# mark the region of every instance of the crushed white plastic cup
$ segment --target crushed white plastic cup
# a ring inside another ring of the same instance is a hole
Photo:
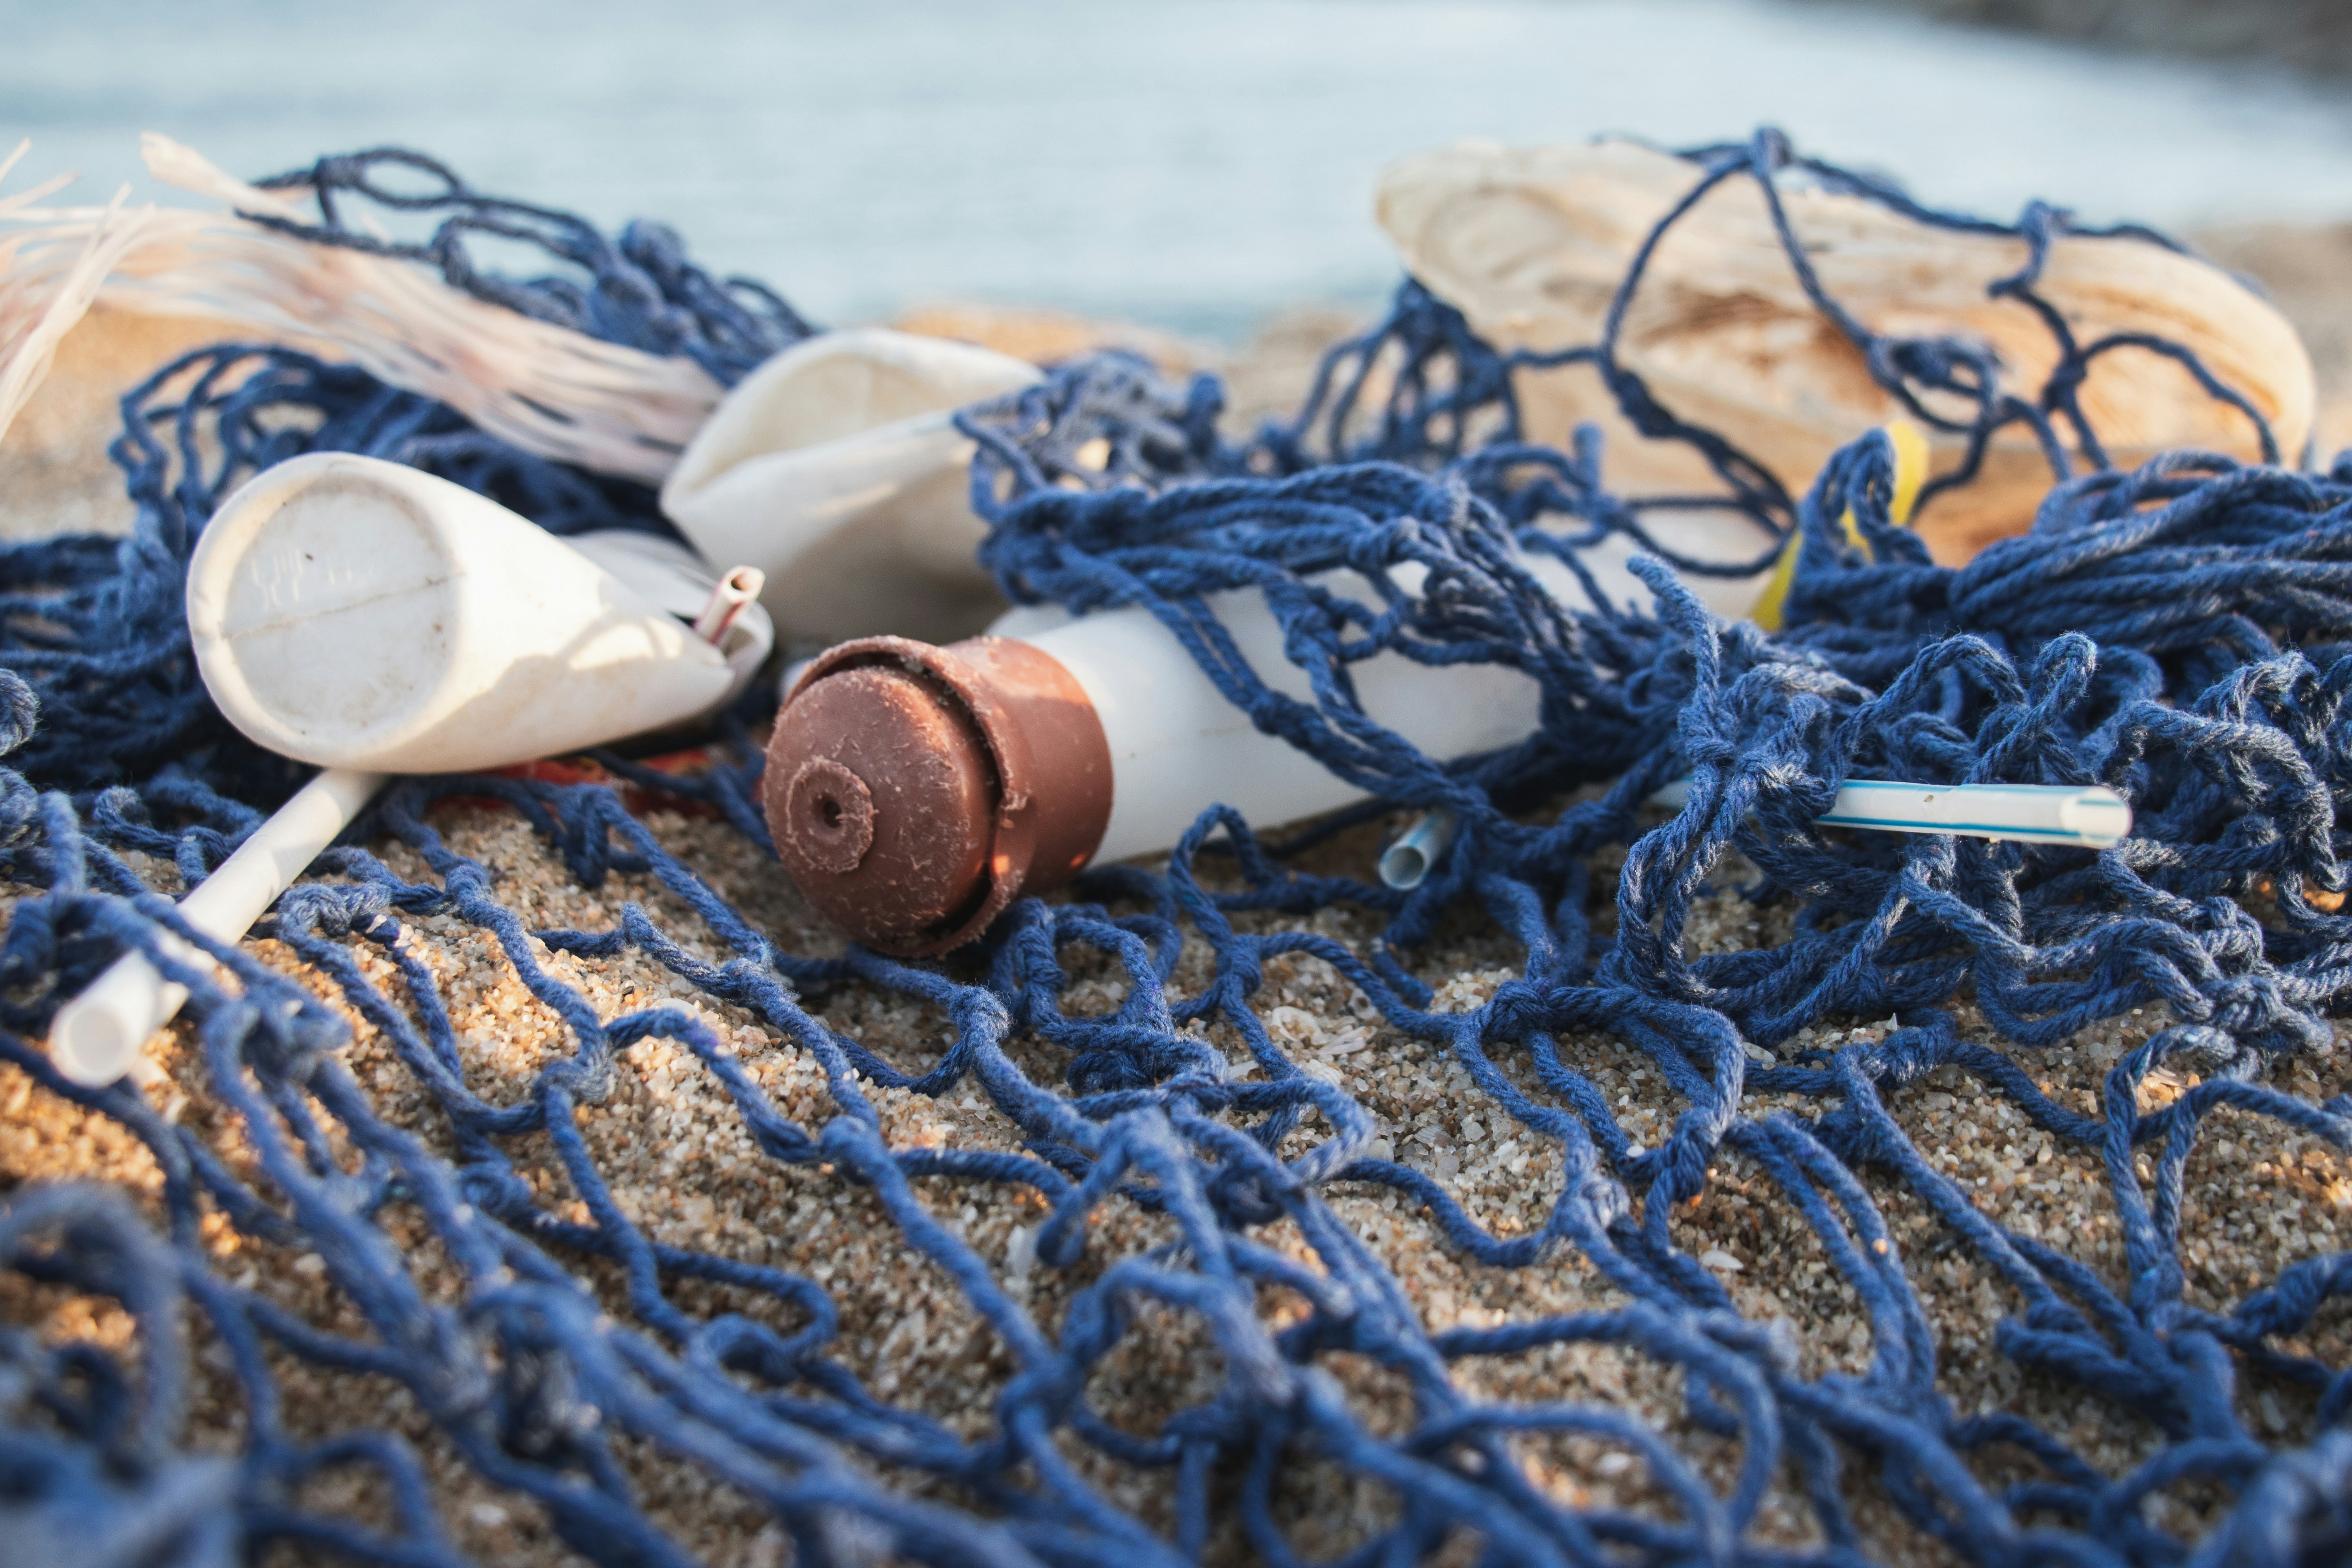
[[[939,639],[977,631],[1003,605],[974,557],[986,531],[969,505],[969,470],[974,445],[951,424],[956,409],[1031,385],[1042,373],[1024,361],[969,344],[883,329],[849,329],[823,334],[777,354],[728,393],[691,440],[661,489],[661,508],[701,553],[713,562],[744,562],[766,574],[761,603],[791,638],[834,640],[886,633]]]
[[[645,534],[592,535],[569,545],[488,499],[400,464],[346,454],[310,454],[271,468],[230,496],[209,523],[190,563],[187,616],[201,676],[226,717],[257,743],[324,769],[179,904],[184,918],[209,937],[235,942],[367,804],[391,773],[463,772],[500,766],[686,723],[729,699],[756,674],[773,636],[756,605],[741,605],[713,645],[688,624],[734,574],[713,575],[677,542]],[[142,953],[122,957],[57,1014],[48,1038],[53,1061],[68,1079],[95,1087],[119,1079],[187,997]],[[198,963],[198,950],[167,937],[173,957]]]
[[[227,720],[259,745],[320,766],[410,773],[471,771],[583,748],[689,721],[723,702],[738,684],[726,657],[661,605],[572,547],[491,500],[447,481],[394,463],[347,454],[310,454],[273,467],[235,492],[206,528],[191,560],[187,594],[189,630],[203,679]]]

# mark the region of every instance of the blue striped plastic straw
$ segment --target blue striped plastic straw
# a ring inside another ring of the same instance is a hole
[[[2134,818],[2129,803],[2105,786],[1987,784],[1930,785],[1892,781],[1850,780],[1841,788],[1829,812],[1817,820],[1822,825],[1908,833],[1947,833],[1990,839],[2056,844],[2096,849],[2110,848],[2130,834]],[[1688,780],[1678,780],[1652,794],[1653,803],[1676,809],[1688,800]]]

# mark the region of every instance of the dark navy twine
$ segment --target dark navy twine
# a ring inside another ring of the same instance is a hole
[[[1347,1564],[1410,1563],[1468,1531],[1492,1563],[1865,1563],[1841,1474],[1859,1465],[1913,1522],[1973,1563],[2321,1564],[2352,1552],[2352,1380],[2285,1347],[2352,1279],[2345,1254],[2294,1264],[2223,1313],[2189,1304],[2179,1257],[2183,1170],[2204,1117],[2221,1104],[2345,1146],[2352,1108],[2271,1088],[2273,1058],[2314,1047],[2352,985],[2352,924],[2304,895],[2346,886],[2336,817],[2352,781],[2352,463],[2322,476],[2186,452],[2112,472],[2076,397],[2085,364],[2126,342],[2173,355],[2225,401],[2248,406],[2176,347],[2140,338],[2078,343],[2033,286],[2066,215],[2037,205],[2012,228],[1921,209],[1891,188],[1798,158],[1772,134],[1690,155],[1704,182],[1809,178],[1947,228],[2021,237],[2029,261],[1999,289],[2041,312],[2062,351],[2038,390],[1966,342],[1881,337],[1799,277],[1913,416],[1972,439],[2026,426],[2061,474],[2031,533],[1946,571],[1890,521],[1891,449],[1875,435],[1843,449],[1801,500],[1721,437],[1681,422],[1613,352],[1638,260],[1589,360],[1641,429],[1696,446],[1764,534],[1802,533],[1786,633],[1716,623],[1655,564],[1656,616],[1554,605],[1509,548],[1574,552],[1655,510],[1607,494],[1593,437],[1563,453],[1523,439],[1504,357],[1411,283],[1386,323],[1333,354],[1299,418],[1235,447],[1218,436],[1216,383],[1161,384],[1137,360],[1098,356],[966,416],[990,565],[1016,600],[1149,606],[1255,720],[1375,794],[1375,811],[1447,805],[1462,831],[1416,892],[1298,871],[1223,807],[1205,811],[1163,873],[1106,867],[1069,903],[1017,902],[989,936],[976,982],[859,950],[825,961],[781,952],[599,786],[478,778],[402,781],[267,924],[382,1032],[454,1129],[449,1159],[380,1118],[342,1062],[343,1026],[299,984],[218,943],[240,995],[167,956],[158,933],[192,934],[121,858],[142,850],[199,879],[297,779],[228,732],[194,677],[179,602],[189,543],[229,484],[296,449],[375,451],[436,468],[561,528],[657,521],[645,491],[507,451],[440,406],[276,348],[190,355],[124,399],[135,533],[5,545],[0,854],[23,897],[0,948],[0,1056],[142,1140],[163,1172],[164,1235],[99,1186],[24,1186],[0,1210],[0,1258],[26,1278],[116,1298],[139,1327],[135,1356],[0,1331],[0,1554],[11,1562],[205,1564],[257,1560],[267,1542],[367,1563],[458,1563],[408,1444],[377,1426],[308,1442],[285,1429],[271,1355],[391,1378],[484,1479],[533,1497],[573,1550],[605,1565],[688,1562],[634,1501],[613,1445],[626,1434],[772,1509],[798,1560],[1152,1564],[1196,1558],[1216,1512],[1268,1563],[1297,1561],[1275,1521],[1275,1489],[1307,1456],[1383,1488],[1396,1512]],[[837,1311],[812,1279],[652,1240],[618,1209],[572,1124],[649,1038],[695,1052],[767,1154],[863,1182],[1017,1358],[991,1432],[970,1441],[866,1390],[831,1353]],[[808,329],[765,290],[714,283],[647,226],[609,242],[562,214],[478,197],[436,163],[383,152],[317,165],[325,240],[417,258],[486,299],[735,375]],[[1250,1005],[1269,958],[1324,959],[1402,1032],[1436,1044],[1564,1165],[1563,1193],[1537,1235],[1493,1237],[1425,1174],[1368,1154],[1372,1116],[1284,1054]],[[1948,1067],[2103,1158],[2129,1258],[2125,1286],[1993,1221],[1907,1140],[1887,1106]],[[2000,1354],[2146,1423],[2148,1457],[2113,1476],[2019,1415],[1961,1415],[1937,1389],[1934,1334],[1863,1171],[1913,1195],[2022,1302],[1994,1333]],[[1814,1229],[1872,1324],[1869,1370],[1804,1376],[1788,1327],[1747,1321],[1669,1224],[1726,1146],[1755,1162]],[[38,1044],[56,1005],[128,947],[184,981],[207,1074],[262,1172],[250,1184],[128,1082],[89,1092],[58,1078]],[[1397,1188],[1481,1266],[1522,1268],[1580,1251],[1624,1297],[1613,1310],[1427,1333],[1391,1271],[1325,1204],[1331,1186]],[[2111,784],[2134,804],[2137,833],[2109,852],[1816,828],[1846,777]],[[425,816],[456,793],[511,805],[592,888],[614,869],[649,874],[691,906],[733,956],[698,962],[631,902],[610,931],[529,931]],[[1113,1190],[1171,1215],[1182,1241],[1104,1270],[1048,1334],[921,1198],[915,1178],[1028,1185],[1052,1205],[1038,1258],[1068,1268]],[[1543,730],[1508,752],[1441,766],[1362,714],[1349,668],[1381,649],[1428,662],[1508,662],[1542,684]],[[1738,1443],[1726,1489],[1624,1411],[1474,1396],[1448,1363],[1566,1342],[1612,1342],[1681,1370],[1692,1420]],[[528,1086],[480,1098],[406,922],[430,915],[488,931],[574,1043]],[[703,1023],[670,1005],[606,1018],[533,958],[530,938],[583,956],[639,950],[822,1062],[837,1113],[818,1128],[788,1121]],[[1150,1300],[1198,1317],[1223,1355],[1218,1393],[1139,1436],[1087,1406],[1087,1377]],[[213,1269],[200,1223],[214,1214],[245,1235],[313,1252],[369,1326],[349,1338],[305,1324]],[[1525,946],[1524,969],[1474,1013],[1443,1016],[1399,960],[1466,905]],[[971,1079],[1026,1133],[1030,1154],[889,1147],[863,1083],[949,1094]],[[1579,1433],[1629,1450],[1674,1504],[1661,1515],[1570,1505],[1530,1482],[1511,1439]],[[912,1079],[818,1020],[807,999],[856,983],[938,1005],[956,1038],[936,1070]],[[1792,940],[1766,951],[1696,954],[1685,939],[1693,903],[1735,847],[1799,912]],[[2138,1007],[2173,1019],[2114,1068],[2096,1117],[2046,1099],[2017,1058]],[[1654,1063],[1686,1106],[1659,1147],[1639,1149],[1559,1039],[1600,1031]],[[1311,704],[1273,691],[1239,657],[1202,595],[1257,589],[1315,684]],[[234,1456],[190,1447],[188,1343],[199,1321],[242,1384],[247,1431]],[[1173,1536],[1160,1536],[1083,1479],[1072,1447],[1176,1473]],[[1341,1350],[1386,1365],[1412,1389],[1412,1427],[1379,1436],[1321,1362]],[[1318,934],[1237,931],[1236,910],[1309,911],[1341,902],[1388,920],[1369,960]],[[2237,1413],[2242,1369],[2316,1391],[2303,1443],[2260,1440]],[[467,1284],[455,1303],[428,1299],[378,1220],[394,1205],[421,1215]],[[593,1216],[575,1225],[541,1207],[506,1151],[544,1131]],[[1114,1016],[1066,1016],[1064,954],[1108,953],[1133,981]],[[340,226],[348,195],[449,216],[428,246],[384,246]],[[1820,1021],[1896,1016],[1888,1037],[1753,1067],[1745,1052]],[[389,1512],[367,1526],[299,1503],[309,1477],[354,1467],[380,1479]],[[668,1291],[698,1278],[774,1298],[796,1331],[684,1309]],[[572,272],[521,283],[478,268],[461,241],[482,233],[539,243]],[[2226,1504],[2193,1548],[2158,1527],[2142,1503],[2185,1483]],[[761,843],[751,759],[685,783]],[[1820,1547],[1762,1544],[1757,1512],[1777,1479],[1811,1511]],[[593,1256],[625,1267],[633,1321],[612,1321],[573,1269]],[[1595,856],[1620,845],[1617,937],[1589,924]],[[1260,1075],[1237,1082],[1189,1021],[1222,1021],[1248,1044]],[[1006,1049],[1020,1036],[1066,1053],[1066,1086],[1032,1082]],[[1168,986],[1186,931],[1213,952],[1213,981],[1188,998]],[[971,1510],[894,1490],[869,1461],[950,1482]],[[412,885],[359,845],[404,843],[438,879]],[[1687,773],[1689,805],[1645,832],[1639,803]],[[1265,1286],[1294,1289],[1311,1310],[1276,1332],[1257,1310]],[[1961,1039],[1948,1005],[1967,995],[2011,1054]],[[1743,1115],[1748,1089],[1811,1096],[1815,1114]],[[2159,1068],[2200,1080],[2152,1113],[2136,1091]],[[1381,586],[1377,611],[1318,585],[1342,566]],[[2031,1479],[1996,1488],[1969,1461],[1998,1447]],[[1310,1268],[1258,1237],[1286,1217],[1315,1256]],[[404,1003],[364,977],[362,943],[400,970]],[[384,190],[394,166],[436,183],[424,197]],[[2274,887],[2273,923],[2240,902]]]

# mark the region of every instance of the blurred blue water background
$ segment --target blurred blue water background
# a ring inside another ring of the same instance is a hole
[[[1769,121],[1811,149],[1899,175],[1925,199],[2006,214],[2036,194],[2095,215],[2185,225],[2234,218],[2352,216],[2352,91],[2266,69],[2122,58],[1864,11],[1753,0],[1108,0],[1010,3],[543,0],[354,6],[293,0],[0,0],[0,153],[29,135],[35,149],[5,187],[75,167],[91,201],[134,179],[138,132],[162,130],[248,178],[299,165],[320,153],[395,142],[436,153],[484,188],[578,210],[608,226],[637,215],[673,222],[707,262],[768,279],[819,321],[866,319],[943,298],[1048,304],[1227,338],[1286,303],[1375,300],[1397,270],[1369,211],[1375,174],[1392,157],[1463,136],[1553,141],[1622,130],[1675,144],[1741,136]]]

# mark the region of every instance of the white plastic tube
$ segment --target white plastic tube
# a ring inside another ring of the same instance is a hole
[[[1422,814],[1383,851],[1377,867],[1383,884],[1397,890],[1409,891],[1420,886],[1456,836],[1459,822],[1451,809],[1440,808]]]
[[[236,942],[362,808],[385,781],[383,773],[330,768],[315,777],[241,844],[207,879],[180,901],[180,913],[195,929],[224,942]],[[61,1073],[75,1082],[94,1087],[110,1084],[129,1069],[150,1037],[172,1019],[187,997],[185,988],[166,980],[142,953],[125,955],[58,1011],[49,1037],[50,1056]],[[201,960],[199,952],[167,933],[163,942],[185,962]]]
[[[774,647],[773,620],[757,601],[761,586],[759,570],[741,566],[717,573],[689,548],[677,540],[639,531],[603,530],[562,537],[562,543],[591,560],[645,600],[688,624],[692,637],[718,647],[734,679],[725,697],[730,700],[754,679]],[[703,618],[717,609],[718,619],[707,626]]]
[[[1365,797],[1307,753],[1259,730],[1213,683],[1174,636],[1147,611],[1134,607],[1073,618],[1055,607],[1024,607],[999,618],[991,632],[1024,640],[1054,656],[1083,688],[1104,730],[1114,773],[1111,812],[1096,859],[1112,860],[1170,848],[1211,802],[1230,805],[1255,824],[1272,826],[1332,811]],[[1993,785],[1950,787],[1854,780],[1842,792],[1824,823],[1904,832],[1943,832],[2105,848],[2129,834],[2130,806],[2108,789]],[[1386,652],[1351,668],[1358,694],[1368,714],[1435,759],[1449,760],[1509,746],[1538,728],[1541,694],[1533,678],[1501,665],[1425,666]],[[1257,594],[1244,591],[1211,596],[1211,605],[1247,662],[1271,688],[1311,702],[1307,676],[1285,657],[1282,628]],[[1572,572],[1549,556],[1525,556],[1521,563],[1562,605],[1582,607],[1589,602]],[[1382,872],[1411,879],[1391,884],[1409,888],[1443,849],[1434,819]],[[1606,596],[1648,605],[1650,592],[1618,563],[1587,560]],[[1324,584],[1342,593],[1352,581],[1370,603],[1370,586],[1337,572]]]
[[[2117,793],[2104,786],[1984,784],[1941,786],[1884,781],[1853,780],[1843,785],[1820,824],[1906,833],[1946,833],[1995,839],[2058,844],[2096,849],[2110,848],[2130,835],[2133,823],[2132,808]]]
[[[1271,826],[1320,814],[1365,797],[1308,754],[1262,731],[1214,685],[1174,636],[1145,609],[1129,607],[1073,619],[1057,608],[1026,606],[999,618],[991,633],[1022,639],[1054,656],[1083,688],[1102,726],[1113,766],[1112,805],[1097,860],[1112,860],[1171,847],[1211,802],[1231,805],[1255,824]],[[1526,738],[1540,722],[1540,689],[1531,676],[1497,664],[1427,667],[1392,651],[1361,661],[1350,668],[1357,693],[1368,715],[1441,761],[1498,749]],[[1307,702],[1314,700],[1307,674],[1285,657],[1282,627],[1255,592],[1212,595],[1208,601],[1245,659],[1267,685]],[[1587,601],[1572,572],[1551,557],[1528,556],[1521,563],[1562,605],[1584,606]],[[1370,587],[1349,574],[1334,573],[1324,585],[1373,602]],[[1648,594],[1629,573],[1601,580],[1606,594]]]

